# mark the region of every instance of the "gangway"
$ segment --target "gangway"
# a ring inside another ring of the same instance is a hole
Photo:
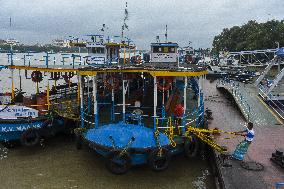
[[[258,78],[255,82],[255,84],[253,85],[258,86],[260,83],[264,78],[269,71],[272,67],[274,64],[275,66],[276,60],[275,58],[271,60],[268,65],[263,72]]]
[[[284,67],[281,71],[276,77],[273,81],[273,83],[268,89],[266,92],[266,96],[267,95],[276,87],[279,82],[283,78],[284,74]]]

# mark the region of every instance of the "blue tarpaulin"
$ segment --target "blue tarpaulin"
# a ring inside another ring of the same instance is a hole
[[[277,48],[276,55],[280,57],[284,57],[284,48],[279,48],[278,50]]]
[[[115,144],[118,148],[124,148],[133,136],[135,140],[131,146],[131,148],[152,148],[156,147],[156,140],[154,134],[154,130],[146,127],[132,124],[126,124],[121,122],[119,123],[106,125],[100,127],[96,129],[90,129],[87,133],[85,137],[88,141],[93,142],[94,142],[103,146],[110,147],[112,147],[112,142],[109,138],[110,136],[113,137]],[[162,133],[160,133],[159,137],[159,141],[161,146],[165,146],[170,144],[170,142],[166,135]]]

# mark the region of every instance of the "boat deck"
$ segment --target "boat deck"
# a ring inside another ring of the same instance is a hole
[[[222,166],[221,162],[217,161],[217,165],[221,182],[224,188],[237,189],[242,188],[261,189],[274,188],[276,183],[284,180],[284,170],[277,165],[270,161],[271,154],[278,148],[283,148],[284,140],[283,136],[284,130],[284,125],[281,125],[273,115],[266,107],[256,96],[257,95],[251,85],[240,85],[239,90],[247,98],[247,102],[251,104],[255,107],[251,112],[253,112],[250,119],[254,122],[255,138],[251,145],[245,158],[246,163],[251,161],[261,163],[264,167],[264,171],[250,171],[241,167],[241,162],[236,160],[228,160],[227,162],[233,166],[231,167]],[[222,130],[229,131],[237,131],[244,130],[246,121],[246,119],[235,106],[233,102],[227,98],[228,94],[224,94],[219,90],[216,89],[216,83],[209,83],[209,81],[205,81],[205,97],[206,99],[205,106],[212,110],[214,119],[209,125],[210,129],[217,127]],[[221,140],[216,142],[227,147],[229,153],[233,153],[236,146],[239,142],[243,140],[242,136],[228,140]],[[240,101],[236,100],[237,104],[241,107]],[[219,159],[219,154],[216,152],[217,160]]]

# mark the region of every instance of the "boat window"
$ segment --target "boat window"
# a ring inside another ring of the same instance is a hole
[[[169,47],[164,47],[164,48],[163,52],[166,53],[170,52],[169,51]]]
[[[153,53],[175,53],[176,52],[176,48],[174,47],[162,47],[154,46],[153,49]]]
[[[162,47],[154,46],[153,49],[153,53],[161,53],[162,51]]]
[[[103,54],[105,51],[106,50],[102,47],[96,47],[92,48],[92,53],[101,54]]]
[[[175,47],[170,47],[170,53],[175,53]]]

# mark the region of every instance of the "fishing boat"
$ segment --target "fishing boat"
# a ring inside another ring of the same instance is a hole
[[[19,66],[13,65],[13,53],[11,52],[8,57],[9,57],[11,65],[3,67],[5,68],[9,68],[11,73],[11,92],[0,93],[0,142],[7,146],[12,142],[16,141],[20,141],[23,146],[31,147],[39,144],[42,139],[55,135],[55,134],[69,130],[68,120],[61,116],[57,108],[58,100],[63,101],[66,97],[71,98],[74,93],[72,89],[75,87],[76,91],[77,86],[70,83],[70,78],[74,75],[67,72],[62,73],[58,72],[53,72],[49,74],[51,78],[50,79],[55,81],[55,84],[50,91],[49,84],[45,91],[39,91],[39,84],[48,73],[44,74],[38,70],[40,69],[30,66]],[[15,75],[13,74],[16,69],[23,70],[25,70],[26,79],[31,79],[36,85],[36,92],[29,96],[25,95],[21,86],[21,74],[19,74],[20,88],[16,89],[14,83]],[[60,78],[64,78],[65,82],[67,82],[66,86],[56,86],[56,81]],[[28,78],[27,70],[33,70],[30,77]],[[68,112],[65,108],[63,112]],[[71,125],[69,129],[73,129]],[[61,110],[63,106],[61,104]]]
[[[0,141],[7,146],[11,141],[15,141],[20,140],[21,144],[29,147],[37,145],[42,137],[47,137],[49,133],[48,132],[56,125],[63,125],[63,120],[55,119],[55,117],[48,114],[44,115],[40,113],[37,109],[26,106],[21,102],[19,100],[19,95],[15,96],[15,100],[11,99],[11,93],[5,93],[0,95],[0,104],[1,102],[0,109]]]
[[[77,137],[77,148],[80,149],[85,142],[90,148],[106,158],[106,166],[113,174],[125,174],[132,166],[137,165],[149,164],[153,170],[158,171],[165,170],[168,166],[172,156],[177,154],[184,153],[189,157],[197,156],[199,143],[197,138],[191,134],[192,128],[204,128],[206,124],[204,120],[204,108],[202,82],[207,71],[204,67],[193,65],[185,65],[179,66],[177,49],[178,43],[165,42],[167,43],[151,43],[151,62],[137,65],[129,64],[119,64],[105,65],[103,69],[99,66],[90,66],[79,68],[80,86],[80,111],[81,127],[75,130]],[[108,95],[108,98],[100,98],[101,94]],[[87,87],[89,90],[82,90]]]

